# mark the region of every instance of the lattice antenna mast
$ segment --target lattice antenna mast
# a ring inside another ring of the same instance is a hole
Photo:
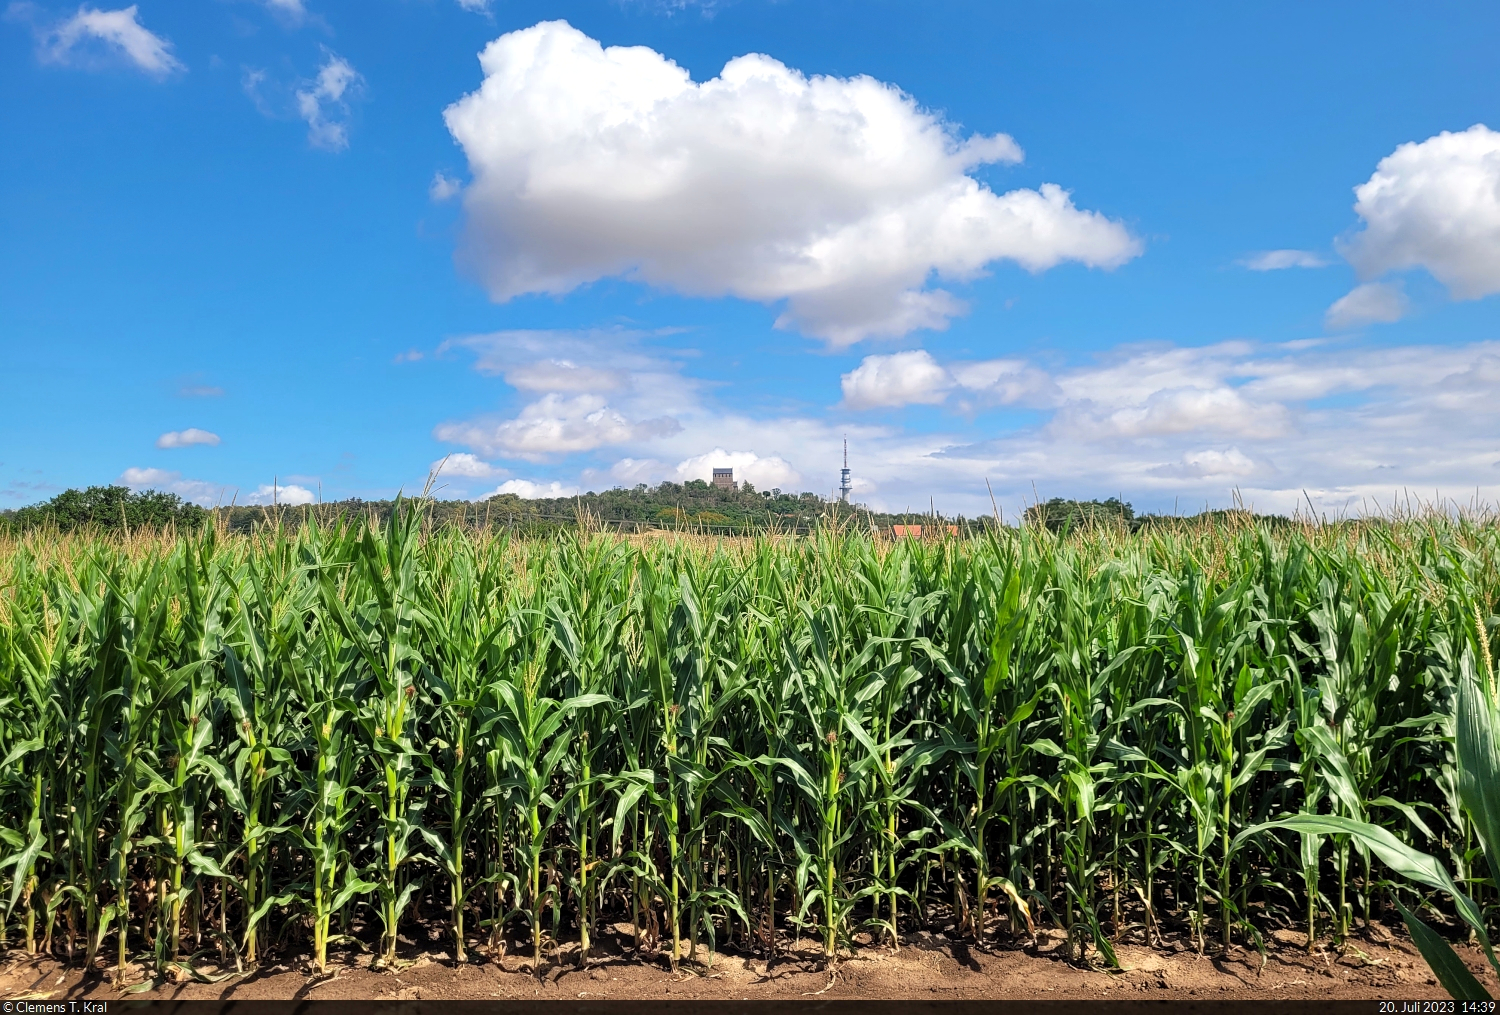
[[[840,496],[840,502],[847,504],[852,490],[851,471],[848,465],[848,443],[845,435],[843,453],[843,467],[841,471]]]

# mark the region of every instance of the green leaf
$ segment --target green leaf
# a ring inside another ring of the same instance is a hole
[[[220,865],[213,859],[195,849],[187,855],[186,861],[194,871],[200,874],[207,874],[211,876],[233,882],[235,879],[229,874],[221,869]]]
[[[30,877],[32,865],[42,850],[44,843],[43,835],[38,830],[21,854],[6,863],[7,867],[13,860],[15,867],[12,890],[7,909],[7,913],[13,912],[19,900],[26,882]]]
[[[1415,943],[1430,967],[1450,996],[1457,1000],[1474,1001],[1491,1001],[1491,996],[1454,951],[1451,946],[1397,900],[1396,904]]]
[[[1500,707],[1481,685],[1473,671],[1472,656],[1466,652],[1459,683],[1455,721],[1455,743],[1458,762],[1458,779],[1459,795],[1485,850],[1493,876],[1500,884]]]
[[[357,894],[362,895],[367,894],[379,888],[378,883],[357,879],[353,879],[344,885],[335,897],[330,908],[335,912],[343,908],[351,898]]]
[[[1488,953],[1491,949],[1482,913],[1474,902],[1458,888],[1447,871],[1436,859],[1403,843],[1385,828],[1365,822],[1334,815],[1296,814],[1254,826],[1243,831],[1232,841],[1231,854],[1237,851],[1241,844],[1267,830],[1282,828],[1307,833],[1330,835],[1346,835],[1362,843],[1393,871],[1407,879],[1445,891],[1453,900],[1459,914],[1474,930]]]
[[[39,738],[18,742],[0,763],[0,771],[7,771],[28,753],[43,749],[46,744]]]

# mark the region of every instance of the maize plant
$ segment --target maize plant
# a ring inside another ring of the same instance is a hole
[[[806,537],[634,540],[573,531],[538,540],[428,524],[421,501],[403,503],[388,522],[338,516],[238,535],[33,536],[0,544],[0,934],[7,946],[97,965],[106,947],[118,981],[220,975],[303,954],[319,969],[364,955],[387,967],[439,937],[456,963],[517,948],[538,975],[565,954],[587,966],[618,922],[633,929],[617,946],[676,965],[711,962],[721,949],[768,955],[800,945],[834,965],[853,947],[897,947],[915,929],[941,930],[989,947],[1053,935],[1070,961],[1113,965],[1119,942],[1187,941],[1203,950],[1255,945],[1278,927],[1339,941],[1378,921],[1403,919],[1450,989],[1475,995],[1416,912],[1458,921],[1484,944],[1497,900],[1496,693],[1489,637],[1500,592],[1500,530],[1479,521],[1438,517],[1277,528],[1236,516],[1127,533],[991,528],[977,538],[923,541],[828,530]]]

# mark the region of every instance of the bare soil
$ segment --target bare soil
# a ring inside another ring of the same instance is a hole
[[[1234,948],[1227,956],[1198,954],[1181,942],[1160,949],[1124,944],[1117,948],[1123,971],[1084,968],[1062,960],[1059,935],[1044,935],[1035,946],[983,948],[930,933],[913,934],[895,954],[886,948],[864,947],[842,958],[832,972],[824,969],[815,941],[794,942],[775,959],[722,954],[673,973],[664,962],[638,959],[628,950],[628,924],[600,941],[588,968],[579,970],[574,944],[548,953],[541,979],[531,974],[526,956],[482,956],[458,966],[442,950],[412,951],[394,970],[372,970],[369,955],[341,954],[327,973],[315,977],[302,959],[241,974],[202,965],[197,970],[206,977],[231,974],[211,984],[185,976],[147,991],[121,994],[111,984],[111,969],[67,967],[54,960],[11,953],[0,967],[0,999],[278,1000],[617,999],[727,1000],[870,999],[1235,1000],[1436,999],[1447,997],[1410,941],[1379,928],[1341,948],[1321,947],[1309,954],[1298,934],[1282,931],[1267,938],[1264,958],[1254,949]],[[1460,953],[1493,993],[1500,988],[1477,949],[1461,948]],[[145,970],[133,967],[131,983],[142,983]]]

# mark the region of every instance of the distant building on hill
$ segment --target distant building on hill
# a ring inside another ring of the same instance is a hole
[[[737,490],[738,484],[734,481],[732,468],[713,468],[712,473],[712,485],[720,489],[731,491]]]
[[[843,444],[843,467],[840,474],[841,478],[839,490],[839,499],[841,503],[847,504],[852,490],[851,472],[848,462],[848,441],[846,435]]]

